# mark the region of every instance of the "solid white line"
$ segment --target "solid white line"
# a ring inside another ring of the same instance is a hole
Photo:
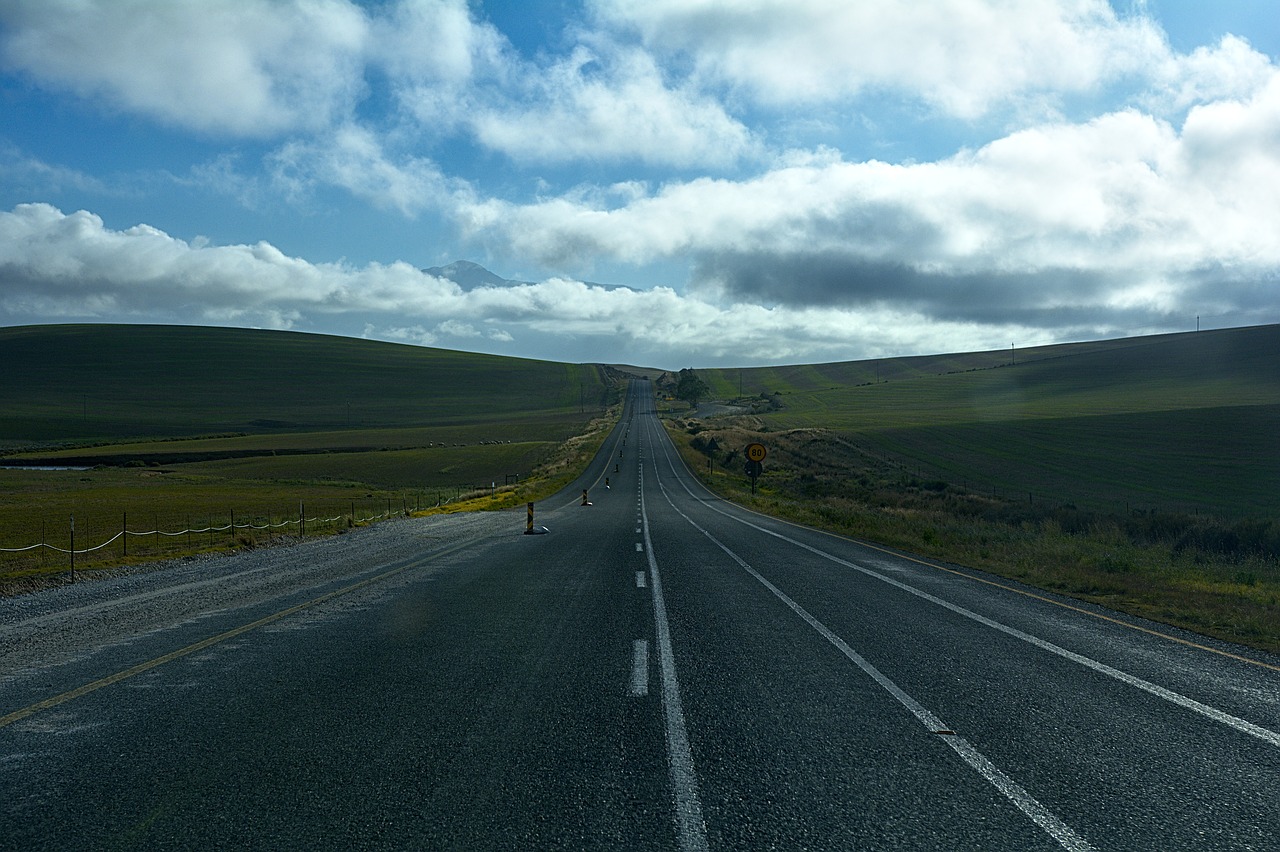
[[[728,518],[770,536],[777,538],[842,566],[852,569],[942,607],[952,612],[1132,686],[1280,748],[1280,734],[1211,706],[1040,638],[994,620],[878,572],[728,513],[709,503],[708,508]],[[688,486],[679,476],[669,455],[668,461],[677,480],[690,496],[694,496]]]
[[[1075,852],[1090,852],[1094,847],[993,764],[965,739],[956,735],[935,715],[904,691],[816,618],[759,573],[740,557],[677,508],[660,481],[659,486],[673,508],[689,523],[725,553],[897,700],[931,733],[943,734],[942,739],[972,768],[1065,849]]]
[[[680,848],[685,852],[700,852],[708,848],[698,789],[698,783],[688,739],[673,656],[669,626],[657,563],[653,551],[648,520],[642,498],[642,508],[647,559],[649,565],[661,678],[670,777],[675,801],[675,821]]]
[[[636,584],[637,588],[646,588],[646,577],[644,571],[637,571],[635,575]]]
[[[648,693],[648,640],[638,639],[633,641],[632,667],[629,691],[630,697],[645,697]]]

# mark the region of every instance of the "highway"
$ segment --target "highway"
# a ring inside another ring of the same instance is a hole
[[[1280,672],[1277,659],[991,578],[759,516],[710,495],[683,467],[657,419],[647,382],[635,381],[621,420],[581,479],[536,509],[546,535],[524,535],[524,512],[413,520],[289,549],[290,555],[245,554],[215,579],[177,574],[156,591],[124,593],[106,581],[64,606],[55,595],[26,612],[0,601],[0,733],[0,849],[664,849],[1211,850],[1280,849]],[[189,602],[197,585],[207,604]]]

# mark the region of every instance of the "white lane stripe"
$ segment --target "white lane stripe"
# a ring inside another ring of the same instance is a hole
[[[1280,748],[1280,733],[1271,730],[1143,679],[967,609],[900,581],[822,550],[723,511],[707,502],[708,508],[732,520],[796,546],[835,563],[857,571],[949,610],[993,629],[1137,688]],[[675,478],[693,498],[693,493],[677,473]],[[668,461],[675,474],[675,466],[668,454]]]
[[[653,553],[648,518],[642,502],[645,542],[648,546],[646,552],[649,566],[661,678],[670,777],[675,801],[675,820],[679,844],[682,852],[700,852],[708,848],[698,789],[698,784],[686,728],[675,667],[667,615],[657,563]]]
[[[1075,852],[1090,852],[1094,847],[993,764],[964,738],[956,735],[935,715],[904,691],[806,610],[760,574],[739,556],[677,508],[660,481],[659,486],[674,509],[689,523],[718,547],[890,694],[916,717],[927,730],[935,734],[947,732],[942,738],[966,763],[1065,849]]]
[[[642,543],[638,542],[635,544],[635,548],[636,552],[641,552],[643,551],[643,547]]]
[[[635,573],[636,587],[639,588],[646,588],[646,579],[644,571],[638,571]]]
[[[638,639],[633,641],[632,669],[628,692],[631,697],[645,697],[648,693],[648,640]]]

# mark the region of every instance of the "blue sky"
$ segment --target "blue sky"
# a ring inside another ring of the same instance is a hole
[[[1273,2],[1041,0],[721,0],[466,3],[459,0],[0,0],[0,323],[151,322],[284,328],[558,360],[623,362],[666,367],[814,362],[1036,344],[1195,328],[1280,322],[1280,27]],[[465,287],[422,270],[470,259],[521,285]]]

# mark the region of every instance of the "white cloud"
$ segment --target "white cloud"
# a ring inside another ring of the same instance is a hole
[[[199,3],[159,3],[148,0],[19,0],[0,7],[3,62],[49,85],[63,87],[84,97],[104,96],[109,103],[153,117],[161,122],[217,134],[269,136],[298,129],[319,129],[346,114],[363,91],[362,59],[369,24],[358,7],[344,0],[205,0]]]
[[[469,323],[457,320],[448,320],[441,323],[436,327],[438,332],[454,337],[465,338],[473,338],[481,336],[481,332]]]
[[[1213,47],[1201,46],[1188,55],[1170,55],[1151,69],[1155,92],[1143,99],[1151,108],[1166,111],[1182,110],[1194,105],[1217,101],[1247,98],[1266,85],[1276,71],[1270,58],[1254,49],[1242,38],[1227,34]]]
[[[485,92],[504,89],[515,76],[513,68],[517,62],[505,37],[489,24],[475,20],[465,0],[404,0],[389,6],[372,19],[369,62],[386,72],[394,95],[415,121],[417,132],[433,138],[454,132],[465,124],[473,112],[478,98]]]
[[[287,256],[268,244],[219,246],[189,244],[143,224],[119,232],[106,227],[99,217],[83,211],[67,214],[47,205],[22,205],[0,216],[0,321],[9,324],[46,320],[170,322],[309,329],[331,317],[363,317],[350,334],[433,346],[448,337],[488,342],[500,348],[516,340],[542,340],[542,357],[556,357],[569,337],[588,341],[584,360],[613,360],[627,354],[664,364],[677,351],[686,363],[739,360],[745,351],[757,362],[842,357],[909,351],[945,334],[959,346],[978,346],[991,330],[972,324],[934,321],[892,308],[864,310],[759,307],[746,304],[721,306],[665,288],[642,291],[603,288],[561,278],[523,286],[463,289],[403,264],[371,265],[314,264]],[[869,333],[867,323],[883,324]]]
[[[372,323],[366,323],[361,336],[366,339],[373,339],[424,346],[435,346],[438,341],[436,335],[421,326],[401,327],[379,327]]]
[[[595,13],[610,26],[633,29],[658,54],[685,56],[703,78],[728,84],[773,105],[836,101],[871,91],[891,91],[916,96],[950,114],[972,118],[1008,100],[1041,93],[1086,92],[1168,54],[1162,32],[1146,18],[1119,19],[1105,0],[935,0],[924,6],[914,0],[860,3],[843,0],[744,0],[732,4],[711,0],[651,0],[642,4],[620,0],[594,0]]]
[[[1124,110],[1078,124],[1064,123],[1031,128],[934,163],[894,164],[794,157],[751,180],[702,179],[674,184],[611,204],[603,194],[556,198],[522,206],[490,199],[467,210],[467,217],[495,244],[553,266],[607,258],[637,264],[684,256],[695,260],[699,292],[775,304],[903,305],[942,317],[1018,311],[1017,322],[1050,324],[1066,310],[1097,317],[1111,309],[1169,312],[1181,296],[1201,299],[1208,275],[1225,282],[1272,276],[1280,269],[1280,243],[1274,237],[1280,209],[1280,72],[1247,99],[1194,107],[1181,128],[1135,110]]]
[[[23,192],[28,192],[43,196],[60,193],[66,190],[79,190],[102,194],[113,192],[102,180],[78,170],[50,164],[29,155],[10,143],[0,140],[0,182],[16,188]]]
[[[517,90],[478,111],[469,121],[479,142],[518,160],[546,162],[627,160],[680,167],[696,165],[724,166],[732,164],[751,151],[755,145],[748,130],[718,103],[690,87],[671,88],[653,58],[642,50],[620,47],[596,38],[591,46],[579,45],[570,55],[544,69],[529,69]]]
[[[370,129],[356,125],[344,125],[325,138],[309,141],[295,141],[285,144],[269,158],[274,182],[296,201],[307,197],[317,185],[338,186],[378,208],[398,210],[408,217],[439,201],[465,185],[449,181],[431,159],[402,155],[398,160],[384,149],[381,138]]]

